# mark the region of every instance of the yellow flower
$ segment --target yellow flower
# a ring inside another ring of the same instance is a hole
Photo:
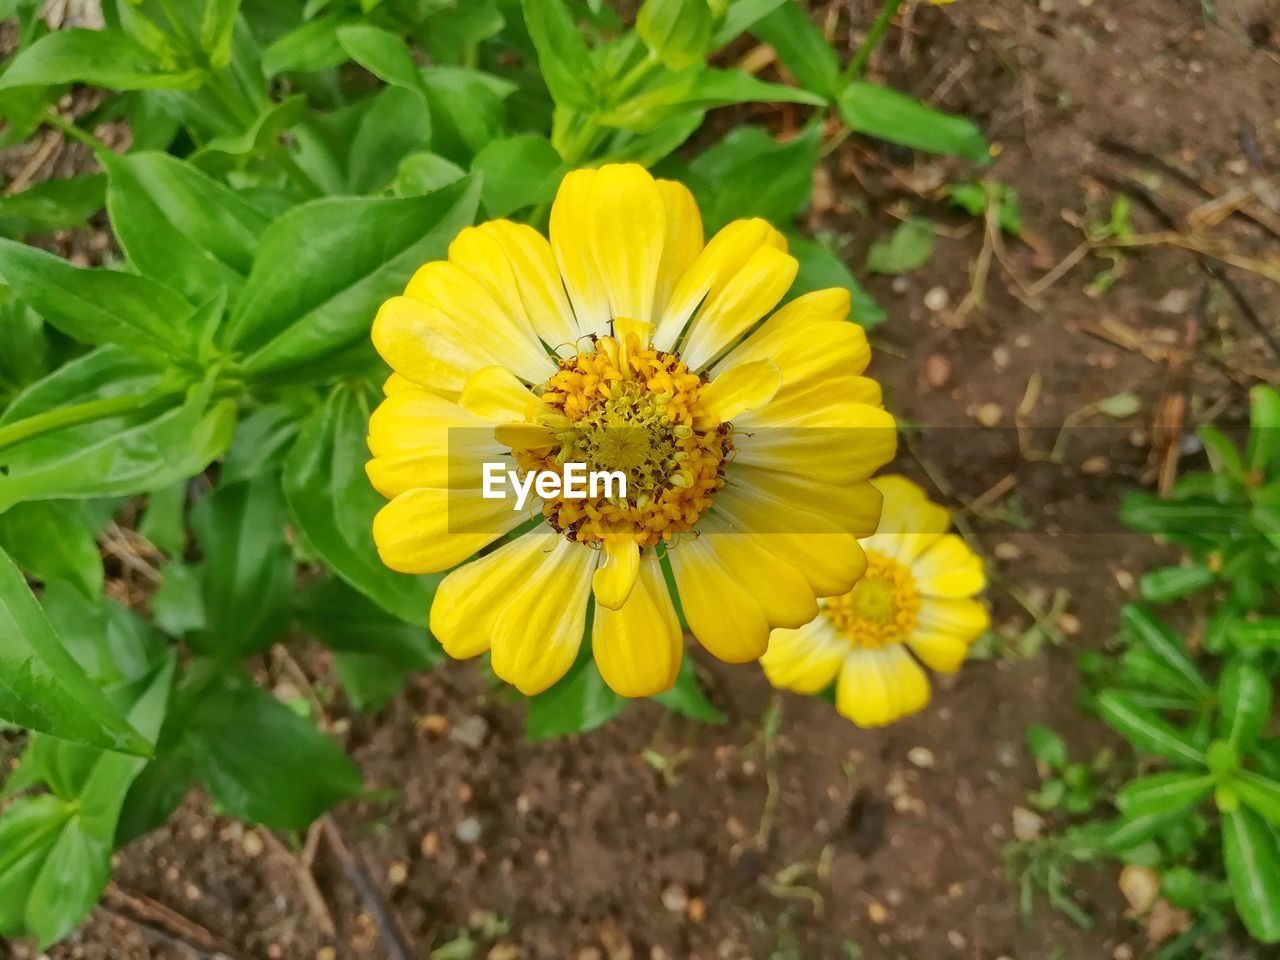
[[[883,476],[873,482],[884,495],[883,517],[875,534],[861,541],[869,561],[866,573],[851,591],[821,600],[819,616],[799,629],[774,629],[761,664],[773,685],[813,695],[836,681],[836,705],[840,713],[861,727],[883,726],[925,708],[930,698],[929,680],[917,660],[939,673],[954,673],[964,661],[970,644],[990,625],[987,608],[973,597],[986,586],[981,559],[950,528],[949,512],[929,500],[922,489],[901,476]]]
[[[818,596],[848,591],[866,567],[857,539],[875,530],[882,498],[868,480],[895,452],[896,432],[877,383],[860,375],[870,359],[865,334],[849,318],[848,292],[828,289],[796,298],[771,315],[799,269],[780,233],[760,219],[733,222],[706,242],[694,197],[678,183],[656,180],[637,165],[611,165],[566,175],[550,214],[550,241],[529,226],[499,220],[462,231],[444,261],[428,263],[377,313],[372,341],[394,372],[370,424],[370,482],[391,501],[376,517],[373,534],[383,561],[394,570],[420,574],[449,570],[434,599],[430,627],[450,655],[464,659],[491,650],[493,671],[528,695],[547,689],[568,671],[587,635],[604,681],[623,696],[648,696],[672,686],[684,644],[663,565],[668,564],[687,621],[697,640],[723,661],[749,662],[764,653],[773,626],[799,627],[815,616]],[[504,460],[522,477],[576,463],[626,474],[626,495],[574,499],[548,494],[532,512],[481,495],[479,462]]]

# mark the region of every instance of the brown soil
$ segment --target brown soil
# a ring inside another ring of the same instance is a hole
[[[1125,534],[1103,535],[1122,492],[1154,479],[1154,463],[1170,445],[1151,424],[1163,398],[1185,396],[1188,421],[1242,422],[1242,386],[1277,367],[1276,358],[1192,254],[1164,246],[1126,254],[1117,283],[1100,297],[1085,288],[1110,263],[1092,254],[1035,298],[1027,290],[1079,245],[1081,217],[1105,217],[1118,183],[1140,184],[1181,230],[1200,197],[1141,155],[1172,163],[1217,195],[1258,184],[1280,160],[1275,3],[1218,4],[1223,21],[1207,24],[1197,1],[997,0],[940,7],[911,3],[902,29],[892,29],[874,67],[886,82],[977,119],[1002,150],[990,176],[1019,191],[1029,244],[1006,239],[1001,257],[990,257],[985,308],[960,311],[985,245],[982,224],[936,198],[958,169],[853,139],[827,161],[809,226],[837,234],[858,271],[867,244],[909,213],[932,218],[940,231],[931,261],[905,278],[868,283],[891,316],[874,337],[891,407],[906,420],[932,425],[899,463],[960,509],[1000,578],[991,594],[997,626],[1011,648],[940,683],[929,711],[880,733],[855,730],[823,703],[785,695],[777,749],[766,751],[759,725],[772,693],[755,669],[703,663],[712,698],[731,718],[725,727],[700,727],[643,704],[599,732],[546,745],[522,742],[518,704],[488,690],[473,665],[453,664],[421,678],[380,718],[349,717],[346,736],[377,797],[335,815],[416,947],[415,956],[621,960],[846,960],[1146,957],[1153,949],[1141,924],[1128,920],[1111,872],[1083,875],[1081,905],[1095,920],[1093,931],[1080,930],[1041,903],[1025,925],[1001,863],[1013,813],[1038,781],[1022,735],[1032,721],[1063,731],[1080,757],[1107,739],[1076,712],[1075,653],[1107,642],[1135,575],[1161,555],[1153,543]],[[338,930],[325,936],[295,866],[193,798],[168,828],[120,853],[115,883],[130,895],[152,898],[215,933],[245,958],[387,957],[346,873],[322,842],[313,875]],[[1029,460],[1010,425],[1033,377],[1042,384],[1030,421],[1053,425],[1091,402],[1131,390],[1143,409],[1130,419],[1084,418],[1059,464]],[[52,956],[127,959],[188,957],[182,949],[104,910]],[[1020,657],[1016,640],[1059,588],[1069,593],[1068,614],[1055,620],[1063,642]],[[1214,231],[1255,256],[1276,240],[1237,216]],[[1275,331],[1273,293],[1241,270],[1229,279]],[[843,43],[848,21],[868,23],[870,0],[833,2],[826,22]],[[1139,233],[1169,227],[1139,201],[1133,211]],[[1133,336],[1124,347],[1092,333],[1103,323]],[[935,287],[948,292],[944,310],[924,306]],[[307,664],[329,684],[322,655]],[[1031,517],[1035,532],[1019,533],[1016,516]],[[1177,346],[1194,342],[1179,368]]]

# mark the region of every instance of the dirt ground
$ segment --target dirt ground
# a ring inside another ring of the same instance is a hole
[[[380,718],[347,717],[339,699],[332,716],[366,774],[371,798],[337,811],[335,820],[415,946],[414,956],[448,960],[948,960],[1125,960],[1154,950],[1142,923],[1126,918],[1114,874],[1103,869],[1080,876],[1080,903],[1095,925],[1084,932],[1041,903],[1025,924],[1002,862],[1014,815],[1038,781],[1023,732],[1034,721],[1061,731],[1080,757],[1108,741],[1104,731],[1075,712],[1077,652],[1106,643],[1137,575],[1162,554],[1150,541],[1113,531],[1115,507],[1123,491],[1156,482],[1159,464],[1197,463],[1195,442],[1158,424],[1185,401],[1185,422],[1242,423],[1244,387],[1280,365],[1234,298],[1241,297],[1278,337],[1274,292],[1242,269],[1212,276],[1193,253],[1164,244],[1125,251],[1116,262],[1088,250],[1067,270],[1087,222],[1105,221],[1119,188],[1131,194],[1136,232],[1182,231],[1225,212],[1211,197],[1241,197],[1238,211],[1211,230],[1247,254],[1276,256],[1280,210],[1267,180],[1280,160],[1280,4],[1219,1],[1214,23],[1198,0],[994,0],[937,7],[912,3],[873,64],[876,76],[944,108],[974,115],[1001,152],[988,176],[1018,191],[1026,237],[993,243],[981,220],[950,207],[938,188],[969,173],[853,137],[826,159],[808,225],[836,242],[860,274],[867,245],[908,214],[932,219],[939,233],[929,263],[905,277],[868,279],[890,319],[874,333],[876,374],[896,415],[920,425],[897,467],[932,485],[972,529],[995,574],[990,597],[1002,643],[937,688],[929,711],[882,732],[857,731],[824,703],[783,695],[781,733],[767,744],[759,730],[773,694],[756,670],[698,661],[726,726],[698,726],[644,703],[600,731],[547,745],[522,742],[518,704],[489,690],[473,665],[453,664],[422,677]],[[132,960],[191,956],[159,932],[188,921],[188,942],[213,932],[226,954],[242,958],[374,958],[388,955],[331,843],[320,841],[312,870],[191,798],[171,825],[121,853],[107,906],[51,957]],[[838,42],[869,18],[870,0],[839,0],[819,15]],[[1081,408],[1124,392],[1139,398],[1140,412],[1117,420]],[[1034,459],[1053,444],[1069,422],[1061,463]],[[334,683],[320,654],[305,658],[321,685]],[[1038,620],[1047,641],[1035,651],[1021,638]],[[1014,422],[1048,426],[1020,434]]]

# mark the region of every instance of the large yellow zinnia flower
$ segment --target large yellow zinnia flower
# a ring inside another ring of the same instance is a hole
[[[506,501],[481,498],[478,462],[504,460],[521,472],[559,469],[566,461],[627,474],[627,498],[539,501],[534,526],[448,574],[436,592],[430,626],[450,656],[467,659],[491,649],[493,671],[528,695],[543,691],[566,674],[584,641],[592,594],[591,643],[599,671],[612,689],[625,696],[651,696],[674,683],[683,651],[682,634],[659,557],[666,555],[691,632],[718,658],[747,662],[763,654],[771,627],[802,625],[817,613],[816,597],[850,590],[866,567],[857,537],[874,531],[882,500],[867,478],[894,455],[897,433],[875,382],[860,375],[870,359],[865,334],[850,321],[848,292],[829,289],[794,299],[760,324],[786,294],[798,270],[782,235],[760,219],[733,222],[705,244],[699,212],[689,191],[677,182],[657,181],[637,165],[612,165],[566,175],[550,215],[550,242],[531,227],[499,220],[462,231],[444,261],[428,263],[377,313],[372,340],[394,372],[370,425],[370,481],[390,502],[376,517],[373,534],[384,563],[400,572],[425,573],[450,570],[531,520]]]
[[[883,726],[923,709],[930,700],[930,683],[916,658],[937,672],[954,673],[962,665],[971,643],[990,625],[986,606],[972,598],[986,586],[982,562],[958,535],[948,533],[951,518],[944,508],[930,501],[922,489],[902,476],[884,476],[873,481],[884,495],[883,517],[875,534],[861,541],[869,561],[866,575],[849,592],[821,600],[819,616],[799,629],[774,629],[761,664],[773,685],[813,695],[836,681],[836,709],[860,727]]]

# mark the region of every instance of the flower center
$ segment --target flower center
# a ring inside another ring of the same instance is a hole
[[[908,567],[872,550],[867,550],[868,567],[864,576],[849,593],[822,601],[824,613],[837,629],[847,637],[853,646],[877,648],[903,642],[915,628],[920,602],[913,575]]]
[[[694,412],[704,381],[675,354],[641,346],[638,338],[631,334],[624,338],[600,337],[592,348],[564,361],[539,392],[545,407],[540,419],[555,426],[558,445],[552,449],[516,451],[520,471],[561,471],[563,463],[584,463],[588,471],[619,471],[626,476],[626,496],[576,498],[554,497],[544,501],[544,514],[552,525],[573,541],[602,541],[607,533],[631,532],[642,546],[651,546],[690,530],[711,504],[712,495],[724,485],[723,465],[732,445],[730,423],[699,431],[693,427]]]

